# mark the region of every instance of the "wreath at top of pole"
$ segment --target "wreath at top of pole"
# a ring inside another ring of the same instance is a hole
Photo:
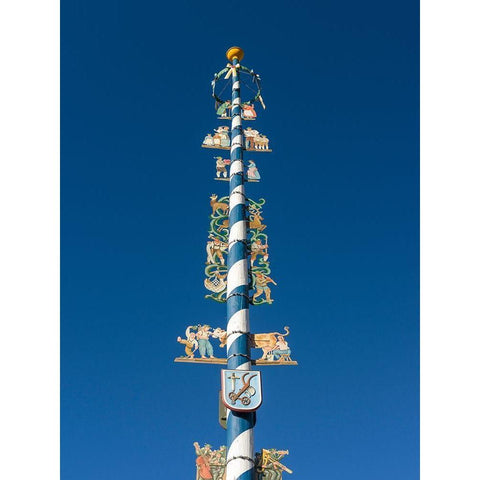
[[[252,82],[255,84],[256,90],[252,89],[254,95],[247,101],[242,103],[242,105],[252,105],[257,101],[262,105],[263,109],[266,109],[261,93],[260,75],[252,70],[240,64],[234,65],[229,63],[226,67],[219,72],[215,74],[211,83],[212,87],[212,96],[215,100],[215,109],[217,110],[219,106],[228,104],[232,101],[229,99],[222,99],[220,96],[225,88],[224,87],[220,93],[217,92],[217,83],[220,80],[228,80],[230,77],[235,68],[239,73],[242,72],[251,76]]]

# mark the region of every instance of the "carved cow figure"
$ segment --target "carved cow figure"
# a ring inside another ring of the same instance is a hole
[[[284,334],[277,332],[254,334],[250,334],[250,344],[251,348],[261,348],[263,352],[261,359],[266,360],[269,352],[274,349],[277,342],[277,336],[285,336],[289,335],[290,331],[288,326],[285,326],[284,329],[286,333]],[[219,339],[220,343],[220,347],[224,347],[227,342],[227,332],[220,328],[216,328],[213,332],[212,337]]]

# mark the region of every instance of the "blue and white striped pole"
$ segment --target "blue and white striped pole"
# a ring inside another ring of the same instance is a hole
[[[227,370],[251,370],[250,354],[249,295],[246,202],[244,183],[243,142],[239,73],[238,68],[232,68],[232,108],[230,169],[229,226],[228,270],[227,281],[227,314],[228,318],[227,333]],[[254,459],[253,438],[254,412],[238,412],[227,410],[227,443],[228,447],[226,473],[226,480],[254,480]],[[243,57],[243,51],[236,46],[227,51],[227,57],[235,67]]]

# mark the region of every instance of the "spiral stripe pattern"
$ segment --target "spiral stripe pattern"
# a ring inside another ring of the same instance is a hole
[[[227,369],[251,370],[249,334],[249,289],[248,266],[247,235],[246,201],[244,185],[243,138],[241,112],[240,85],[238,70],[234,69],[232,79],[232,116],[230,180],[229,213],[229,238],[227,286],[227,314],[228,318],[227,331]],[[227,440],[228,450],[227,457],[226,480],[254,480],[253,428],[254,424],[254,414],[250,412],[239,412],[227,411]],[[233,62],[234,67],[238,64],[238,60],[234,57]]]

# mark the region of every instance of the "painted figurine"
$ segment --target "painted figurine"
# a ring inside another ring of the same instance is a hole
[[[230,117],[229,112],[231,108],[231,103],[230,101],[226,101],[220,105],[216,112],[218,116],[223,117]]]
[[[261,333],[250,334],[250,347],[253,349],[257,348],[262,350],[262,360],[268,360],[273,361],[273,350],[283,348],[289,351],[280,353],[280,355],[284,353],[288,355],[291,353],[287,343],[284,338],[290,334],[290,330],[288,326],[284,326],[285,333],[283,334],[279,332]],[[218,338],[221,348],[225,347],[227,343],[227,337],[228,339],[227,331],[219,327],[213,329],[212,338]],[[283,343],[279,343],[280,338]]]
[[[215,193],[210,196],[210,204],[212,208],[212,215],[214,215],[218,211],[223,215],[227,215],[229,207],[228,203],[224,202],[218,202],[218,197]]]
[[[263,353],[261,359],[264,360],[272,360],[271,351],[276,347],[278,339],[282,334],[278,332],[272,332],[268,333],[259,333],[251,335],[251,348],[261,348]],[[289,326],[285,326],[284,329],[286,333],[282,335],[285,337],[290,334]]]
[[[212,450],[210,445],[206,443],[203,448],[199,446],[198,441],[193,443],[197,457],[196,461],[197,471],[196,480],[224,480],[226,465],[226,447],[222,446],[217,450]]]
[[[222,241],[215,237],[211,236],[212,240],[207,242],[207,248],[206,246],[207,256],[207,264],[216,264],[216,257],[219,260],[221,265],[225,265],[225,261],[223,253],[228,251],[228,244]]]
[[[251,255],[250,259],[251,267],[253,267],[258,255],[263,255],[262,260],[267,263],[268,257],[268,244],[263,245],[260,239],[258,239],[253,242],[252,242],[250,247],[251,251]]]
[[[214,146],[218,146],[222,148],[225,148],[230,147],[230,143],[229,128],[228,126],[222,126],[217,129],[214,129],[215,133],[213,137]]]
[[[214,146],[214,140],[211,134],[207,134],[204,139],[203,144],[207,146],[212,147]]]
[[[245,148],[248,150],[254,149],[255,145],[255,138],[258,137],[259,133],[258,131],[251,128],[252,127],[248,127],[244,130],[245,140]]]
[[[280,335],[276,343],[274,348],[270,353],[272,360],[278,360],[281,358],[283,358],[287,360],[290,360],[290,355],[291,351],[288,345],[288,342],[285,341],[284,336]]]
[[[211,451],[211,446],[207,443],[202,449],[199,445],[197,441],[193,443],[197,457],[196,461],[197,471],[196,480],[212,480],[213,478],[211,471],[210,465]]]
[[[264,480],[282,480],[282,474],[284,471],[291,474],[292,470],[285,466],[280,462],[289,452],[288,450],[262,449],[262,453],[257,455],[257,471],[259,474],[259,479]]]
[[[264,135],[260,134],[254,138],[254,149],[259,150],[268,150],[269,148],[269,139]]]
[[[196,334],[190,330],[193,326],[189,326],[186,330],[186,339],[182,339],[179,335],[177,338],[178,342],[185,345],[185,351],[187,358],[194,358],[194,353],[198,348],[198,343],[196,339]]]
[[[261,272],[254,272],[255,278],[255,285],[256,291],[252,299],[253,303],[260,295],[265,294],[265,299],[270,305],[273,301],[271,298],[271,290],[268,286],[269,283],[274,283],[272,284],[277,285],[275,281]]]
[[[253,105],[248,104],[244,104],[243,106],[242,104],[242,110],[243,118],[247,119],[248,120],[254,120],[257,116]]]
[[[223,480],[225,476],[226,462],[226,446],[221,446],[219,449],[212,452],[210,463],[210,468],[213,480]]]
[[[248,127],[244,130],[245,140],[245,148],[248,150],[269,150],[269,139],[265,135],[261,134],[256,130],[251,128],[252,127]]]
[[[200,357],[205,359],[207,354],[211,358],[215,358],[213,354],[213,349],[212,345],[209,340],[209,337],[213,334],[210,330],[211,327],[206,324],[202,326],[198,325],[198,330],[196,336],[198,343],[198,348],[200,355]]]
[[[262,224],[262,220],[264,219],[261,215],[259,210],[255,208],[248,209],[250,214],[249,218],[249,228],[257,230],[261,232],[266,228],[266,225]]]
[[[223,159],[222,157],[218,156],[214,157],[216,161],[216,177],[219,178],[222,176],[225,178],[229,175],[228,174],[226,166],[230,164],[230,159]]]
[[[260,180],[260,175],[255,163],[251,160],[250,159],[247,168],[247,179],[250,180]]]

